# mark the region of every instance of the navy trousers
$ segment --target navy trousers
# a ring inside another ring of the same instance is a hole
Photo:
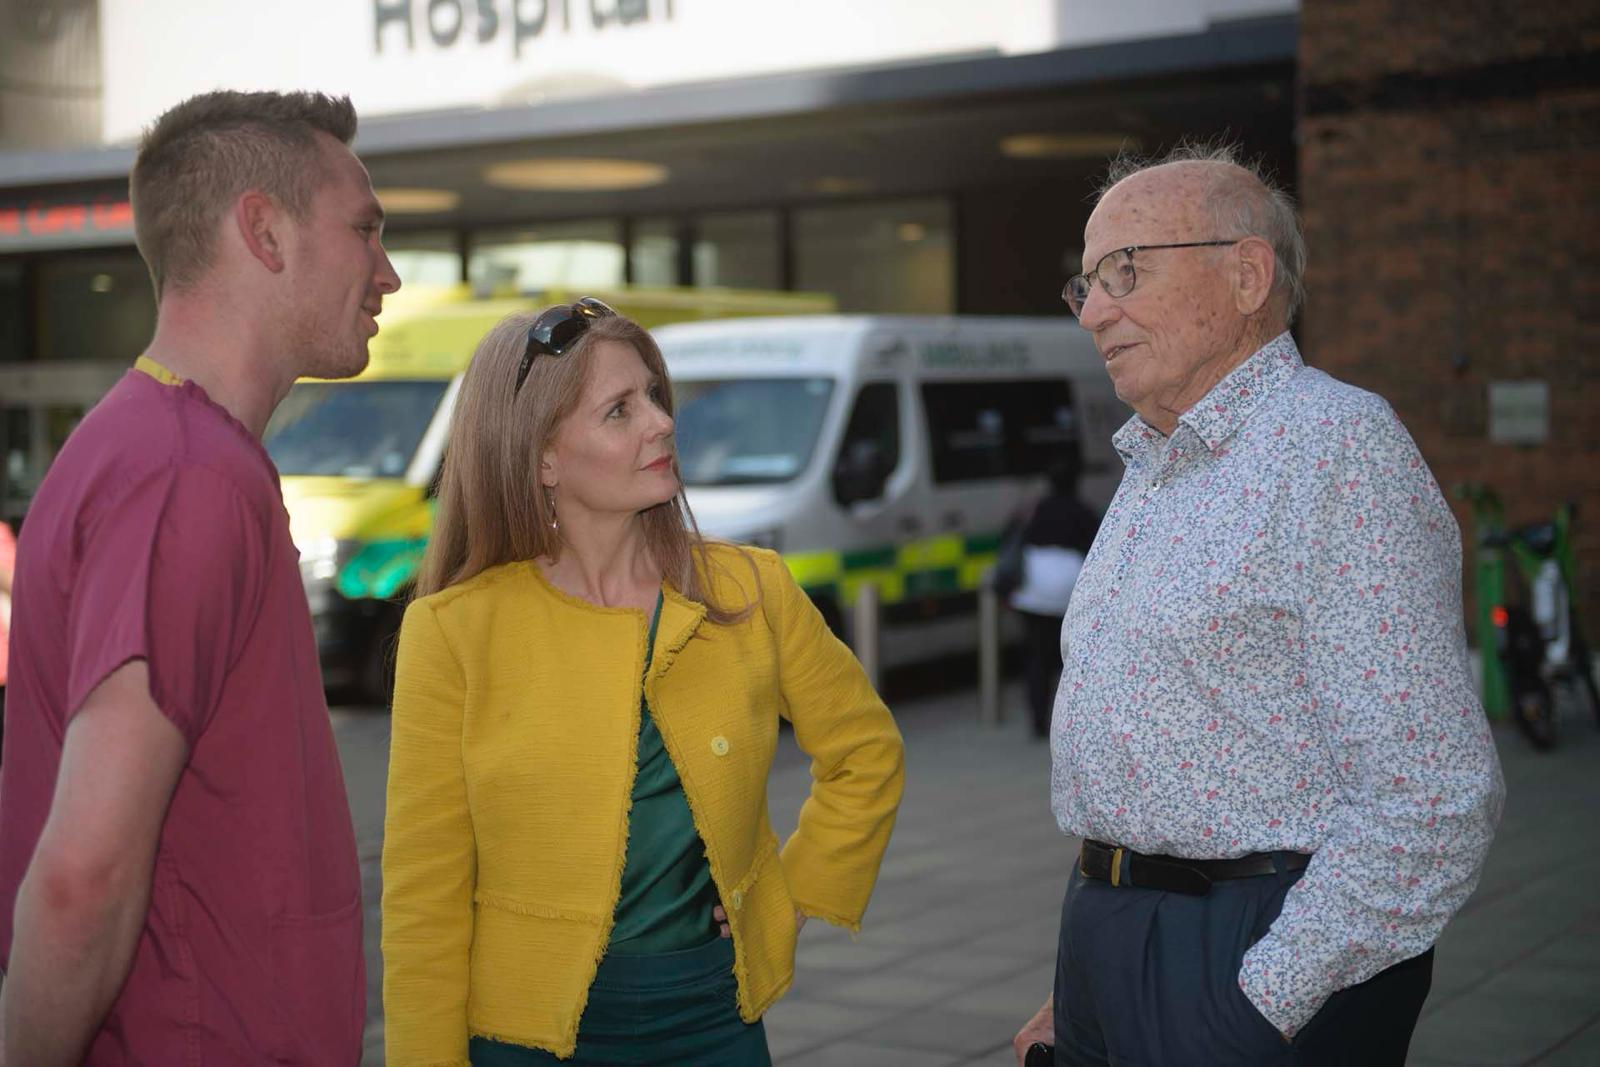
[[[1251,1064],[1403,1065],[1413,1029],[1431,984],[1433,950],[1389,968],[1365,982],[1337,992],[1289,1043],[1238,988],[1237,976],[1245,951],[1267,933],[1291,887],[1303,872],[1280,870],[1276,875],[1218,881],[1204,897],[1122,886],[1086,879],[1074,868],[1063,905],[1054,998],[1056,1066],[1147,1065],[1210,1067]]]

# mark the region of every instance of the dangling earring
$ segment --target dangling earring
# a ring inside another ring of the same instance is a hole
[[[556,505],[553,491],[546,490],[547,502],[551,518],[548,525],[552,531],[559,531],[559,524],[556,512]]]

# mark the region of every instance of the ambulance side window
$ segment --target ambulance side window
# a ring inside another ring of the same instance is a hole
[[[932,455],[932,472],[936,485],[1042,474],[1064,446],[1079,441],[1071,387],[1064,378],[1032,380],[927,382],[921,388]]]
[[[883,495],[888,478],[898,465],[900,456],[899,402],[894,383],[872,383],[864,386],[857,396],[834,467],[833,488],[836,501],[845,508],[858,501],[877,499]]]

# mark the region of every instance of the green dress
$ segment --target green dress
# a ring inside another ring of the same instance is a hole
[[[767,1067],[771,1063],[761,1022],[746,1025],[738,1015],[732,941],[721,937],[711,912],[717,901],[716,889],[677,772],[643,696],[637,758],[621,891],[606,956],[601,961],[581,1020],[575,1057],[562,1061],[549,1052],[473,1036],[469,1056],[474,1067],[527,1067],[534,1064],[593,1065],[687,1063],[709,1067]],[[647,639],[646,674],[651,661],[662,600],[659,592]]]
[[[720,932],[711,915],[717,899],[703,844],[696,831],[679,776],[647,705],[642,697],[636,775],[632,790],[625,864],[621,879],[621,888],[607,955],[638,956],[696,948],[718,938]],[[662,600],[659,593],[647,643],[645,673],[650,667]]]

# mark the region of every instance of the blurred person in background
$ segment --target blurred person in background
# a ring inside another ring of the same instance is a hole
[[[1040,740],[1048,736],[1055,694],[1062,667],[1062,621],[1083,562],[1092,545],[1099,526],[1099,516],[1077,496],[1082,465],[1080,448],[1071,444],[1048,470],[1048,492],[1037,503],[1020,532],[1021,553],[1019,582],[1009,594],[1008,603],[1023,621],[1025,632],[1025,673],[1033,736]]]
[[[1055,991],[1014,1040],[1019,1062],[1031,1042],[1055,1043],[1055,1063],[1401,1065],[1431,982],[1434,941],[1475,887],[1503,805],[1504,787],[1495,746],[1473,685],[1462,624],[1460,531],[1417,447],[1384,400],[1305,366],[1288,327],[1301,298],[1306,249],[1291,200],[1226,149],[1184,148],[1162,163],[1115,166],[1085,228],[1083,268],[1062,293],[1101,353],[1118,396],[1136,412],[1113,438],[1127,469],[1076,585],[1065,625],[1067,658],[1052,721],[1052,808],[1062,832],[1083,840],[1063,901]]]
[[[775,552],[701,540],[684,502],[673,444],[672,392],[664,360],[648,332],[594,300],[506,318],[481,341],[464,380],[446,454],[434,531],[399,641],[383,862],[383,940],[386,1061],[392,1066],[668,1063],[721,1067],[770,1063],[761,1017],[791,983],[797,932],[809,915],[858,931],[890,835],[903,785],[903,746],[894,722],[850,651],[835,637]],[[766,787],[782,716],[813,761],[813,788],[781,853],[767,817]]]
[[[13,601],[14,637],[4,775],[0,777],[0,946],[8,970],[0,997],[5,1062],[15,1067],[78,1064],[356,1064],[361,1053],[365,998],[359,874],[348,802],[323,694],[317,651],[275,470],[258,440],[272,412],[299,376],[348,377],[362,370],[384,296],[400,286],[380,242],[383,215],[365,169],[349,149],[358,122],[349,101],[316,94],[210,92],[164,113],[144,135],[129,179],[137,244],[151,271],[159,316],[147,351],[71,434],[35,496],[21,538]]]

